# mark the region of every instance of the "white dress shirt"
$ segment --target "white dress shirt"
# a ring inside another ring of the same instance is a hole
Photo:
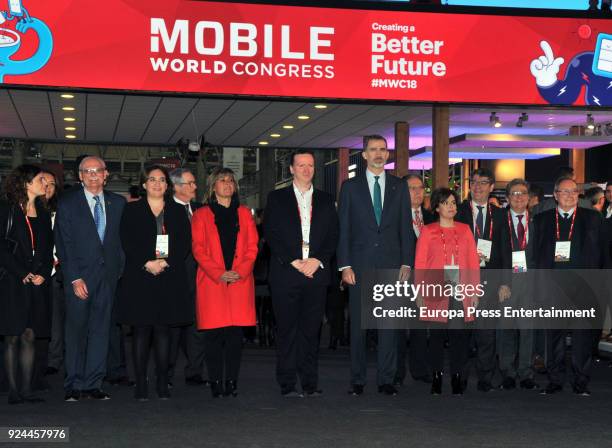
[[[476,223],[479,210],[478,207],[482,205],[483,221],[483,232],[486,228],[488,216],[488,204],[478,204],[471,200],[473,219],[473,231],[475,235],[478,235],[476,228],[477,227]],[[479,238],[488,239],[484,234]]]
[[[313,185],[311,185],[309,189],[303,193],[299,189],[294,182],[293,189],[297,200],[301,222],[302,240],[304,243],[308,244],[310,240],[311,214],[312,210]]]

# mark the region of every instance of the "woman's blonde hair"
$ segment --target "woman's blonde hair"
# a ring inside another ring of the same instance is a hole
[[[234,195],[239,197],[239,188],[238,183],[236,179],[235,174],[230,168],[224,167],[218,167],[213,170],[208,177],[207,182],[207,191],[205,201],[206,203],[217,202],[216,197],[214,189],[215,185],[218,180],[228,176],[234,181],[235,189]]]

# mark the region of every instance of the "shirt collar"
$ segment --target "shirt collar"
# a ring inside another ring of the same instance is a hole
[[[85,188],[83,188],[86,198],[88,202],[93,202],[96,195],[95,195],[89,191]],[[103,204],[104,202],[104,192],[102,191],[97,195],[100,199]]]
[[[574,210],[575,212],[575,207],[571,209],[568,211],[563,211],[558,207],[557,206],[557,210],[559,214],[563,217],[566,212],[568,214],[568,218],[573,216]]]
[[[293,183],[293,188],[296,195],[299,195],[305,198],[312,194],[314,189],[313,186],[313,184],[310,185],[310,188],[303,193],[301,192],[295,183]]]
[[[179,199],[175,196],[173,196],[174,201],[178,203],[179,204],[184,205],[188,205],[190,204]]]
[[[481,205],[472,200],[471,202],[472,206],[472,209],[474,213],[477,213],[479,209],[477,208],[480,206],[484,207],[483,208],[483,214],[487,214],[487,210],[488,204]]]
[[[375,180],[375,176],[377,176],[373,173],[368,169],[366,169],[366,177],[367,177],[369,181],[374,182]],[[379,175],[379,182],[384,181],[385,179],[385,170],[383,170],[381,174]]]
[[[513,219],[517,219],[518,213],[516,213],[511,207],[510,209],[511,215]],[[520,214],[525,218],[527,215],[527,210]]]

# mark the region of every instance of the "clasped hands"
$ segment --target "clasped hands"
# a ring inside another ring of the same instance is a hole
[[[315,273],[320,267],[321,263],[318,259],[314,258],[309,258],[305,259],[298,259],[294,260],[291,264],[294,268],[308,278],[313,278]]]
[[[170,266],[164,259],[158,259],[156,260],[152,260],[147,262],[144,267],[146,271],[155,276],[160,274]]]
[[[28,273],[27,275],[22,281],[23,284],[31,283],[35,285],[35,286],[39,286],[44,283],[45,279],[45,278],[40,275],[35,274],[31,273]]]
[[[237,272],[233,271],[225,271],[221,276],[219,281],[224,282],[230,284],[234,283],[239,280],[241,279],[241,277]]]

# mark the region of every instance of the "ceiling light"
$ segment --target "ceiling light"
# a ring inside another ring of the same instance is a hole
[[[295,127],[292,125],[283,125],[283,127],[282,125],[283,129],[292,129]]]
[[[281,137],[281,134],[275,133],[271,134],[270,133],[270,137],[274,138],[278,138]]]
[[[64,130],[69,131],[76,131],[76,127],[70,126],[64,128],[66,129]]]
[[[595,128],[595,121],[591,113],[587,114],[586,127],[590,130],[594,130]]]
[[[261,145],[267,145],[270,143],[266,141],[259,141],[258,144]]]
[[[64,117],[64,119],[63,120],[68,122],[72,122],[76,121],[76,119],[72,117]]]
[[[75,139],[76,137],[76,135],[71,134],[67,134],[64,136],[68,139]]]
[[[63,93],[65,94],[60,94],[61,98],[68,99],[73,99],[74,97],[74,95],[73,94]]]
[[[297,117],[300,120],[307,120],[311,118],[307,115],[301,115]]]
[[[314,108],[319,109],[325,109],[329,106],[322,104],[318,104],[314,106]]]
[[[73,111],[76,109],[73,107],[69,106],[66,106],[62,107],[62,110],[65,111]]]
[[[518,118],[516,125],[517,127],[522,128],[524,122],[528,121],[529,118],[527,113],[521,113],[521,114]]]
[[[495,112],[492,112],[489,119],[490,123],[496,128],[500,128],[502,125],[502,124],[499,118],[496,114]]]

